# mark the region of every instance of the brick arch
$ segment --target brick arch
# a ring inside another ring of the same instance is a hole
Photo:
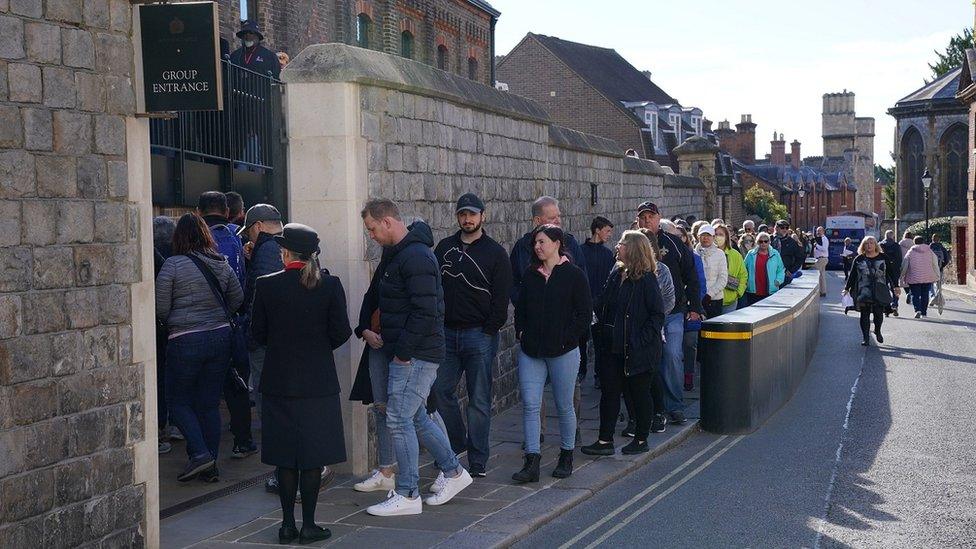
[[[968,126],[958,121],[945,130],[939,140],[939,153],[940,165],[938,186],[942,192],[943,199],[941,205],[942,214],[951,213],[961,213],[967,210],[966,198],[968,183],[969,155],[968,148]]]

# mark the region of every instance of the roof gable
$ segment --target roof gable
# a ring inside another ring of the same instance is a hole
[[[962,67],[957,67],[899,100],[895,105],[896,107],[923,102],[940,102],[947,101],[952,103],[956,103],[955,94],[959,89],[960,75],[962,71]]]
[[[582,44],[544,35],[528,33],[578,75],[608,98],[621,102],[634,101],[649,101],[661,104],[674,104],[678,101],[670,96],[616,52],[615,50]]]

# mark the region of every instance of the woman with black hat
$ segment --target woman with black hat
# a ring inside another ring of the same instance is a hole
[[[252,339],[268,348],[260,383],[263,402],[262,462],[276,466],[283,517],[278,540],[288,544],[298,538],[300,543],[309,543],[329,538],[332,532],[313,523],[323,466],[346,461],[338,381],[332,351],[346,342],[351,334],[344,291],[339,279],[318,268],[319,239],[316,231],[304,225],[291,222],[274,238],[281,248],[284,270],[257,279],[251,322]],[[303,524],[300,532],[296,526],[294,512],[296,493],[301,489]]]

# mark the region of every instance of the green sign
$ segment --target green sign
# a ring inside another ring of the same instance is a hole
[[[219,58],[219,39],[217,5],[213,2],[186,3],[139,6],[145,109],[148,112],[223,110],[222,82]]]
[[[732,195],[733,185],[733,175],[717,175],[717,195],[722,196]]]

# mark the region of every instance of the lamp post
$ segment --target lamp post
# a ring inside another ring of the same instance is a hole
[[[921,182],[924,190],[925,212],[925,227],[926,237],[928,238],[930,233],[929,232],[929,192],[933,179],[927,167],[925,169],[921,177]]]
[[[805,194],[805,190],[802,183],[798,191],[798,196],[802,205]],[[804,207],[804,215],[800,218],[804,221],[801,222],[804,227],[806,224],[806,220],[807,216],[806,213],[808,209],[807,207]],[[801,225],[801,231],[802,227]]]

